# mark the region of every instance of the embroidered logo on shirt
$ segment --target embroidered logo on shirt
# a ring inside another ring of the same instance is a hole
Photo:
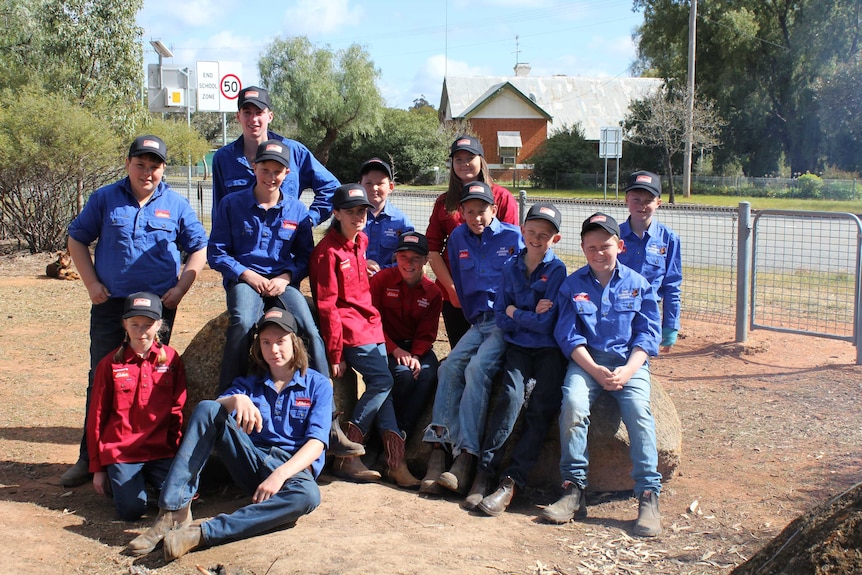
[[[585,292],[580,292],[582,293],[574,294],[573,297],[573,301],[590,301],[589,295]]]
[[[548,280],[548,277],[546,275],[542,275],[540,278],[540,281],[545,282],[549,281]]]
[[[387,288],[386,291],[386,297],[391,298],[398,298],[400,295],[400,291],[396,288]]]
[[[625,300],[635,298],[637,298],[639,294],[639,289],[635,288],[629,290],[623,290],[619,292],[618,296],[617,296],[619,300]]]
[[[666,246],[652,245],[648,245],[646,251],[653,255],[665,255],[667,250]]]
[[[469,259],[470,255],[469,250],[465,249],[459,251],[459,258],[462,259]]]
[[[425,298],[419,298],[421,299],[417,300],[417,305],[422,308],[427,308],[430,304],[430,302]]]
[[[311,398],[301,397],[296,397],[294,403],[295,407],[301,407],[310,408],[312,404]]]
[[[282,228],[285,229],[292,230],[296,230],[298,223],[293,221],[286,220],[282,220]]]
[[[384,230],[384,235],[388,237],[395,237],[400,236],[400,230],[397,230],[393,228],[388,228]]]
[[[155,372],[158,373],[167,373],[170,369],[171,368],[167,365],[160,365],[156,367]]]
[[[351,268],[351,264],[350,260],[344,260],[340,262],[340,267],[342,270],[346,270]]]
[[[511,248],[508,248],[504,246],[498,248],[496,256],[504,256],[511,255],[513,252]]]
[[[127,367],[123,366],[124,367],[113,367],[113,377],[116,379],[124,379],[129,377],[129,371]]]
[[[158,218],[170,218],[170,211],[168,210],[160,209],[156,209],[155,212],[155,216]]]

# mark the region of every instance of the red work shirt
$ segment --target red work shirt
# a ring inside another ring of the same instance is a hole
[[[154,344],[144,358],[140,357],[127,346],[121,363],[113,362],[114,350],[101,360],[95,371],[88,419],[87,438],[90,459],[89,472],[104,471],[107,465],[117,463],[137,463],[174,457],[180,444],[182,423],[182,409],[186,400],[186,375],[181,358],[173,348],[163,345],[167,360],[162,364],[158,363],[159,347]]]
[[[410,349],[404,349],[413,355],[419,357],[429,351],[436,340],[443,300],[441,290],[424,275],[416,286],[410,287],[403,279],[397,267],[383,269],[373,276],[370,281],[372,301],[381,314],[387,352],[392,353],[398,346],[395,342],[411,341]]]
[[[362,231],[358,234],[355,242],[346,238],[342,233],[331,228],[312,252],[309,272],[313,296],[318,308],[321,334],[324,340],[330,364],[339,364],[342,360],[342,351],[344,346],[350,347],[369,344],[379,344],[385,341],[379,312],[372,304],[369,281],[367,273],[365,252],[368,244],[368,237]]]
[[[451,214],[447,212],[445,204],[445,192],[437,198],[434,204],[427,229],[426,234],[430,251],[440,253],[448,269],[449,263],[445,248],[450,233],[464,221],[459,210]],[[496,216],[500,221],[516,225],[520,225],[518,213],[518,204],[512,195],[506,188],[493,184],[492,190],[497,208]],[[449,301],[448,292],[438,283],[445,301]]]

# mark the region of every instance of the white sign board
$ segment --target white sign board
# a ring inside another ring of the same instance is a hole
[[[237,98],[243,86],[241,80],[241,62],[224,62],[198,61],[196,65],[197,71],[197,102],[199,111],[237,112]]]
[[[600,127],[601,133],[599,145],[599,158],[614,158],[619,159],[622,155],[622,127]]]

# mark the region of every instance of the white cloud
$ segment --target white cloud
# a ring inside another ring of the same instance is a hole
[[[298,0],[285,11],[283,22],[287,35],[305,35],[311,37],[325,36],[340,32],[349,27],[357,27],[365,13],[361,6],[350,6],[350,0]]]

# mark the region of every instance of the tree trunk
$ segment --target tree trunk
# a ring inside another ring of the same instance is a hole
[[[666,163],[668,182],[668,203],[672,204],[675,203],[674,185],[673,178],[673,169],[672,158],[670,154],[666,154]]]
[[[315,157],[325,166],[328,162],[330,150],[332,146],[336,141],[339,134],[339,130],[335,128],[327,128],[324,138],[316,148],[314,152]]]

